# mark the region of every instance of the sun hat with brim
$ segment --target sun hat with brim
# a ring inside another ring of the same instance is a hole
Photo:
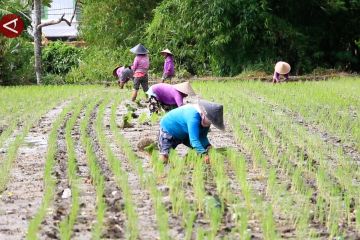
[[[211,102],[204,100],[199,100],[199,105],[202,109],[204,111],[205,115],[212,124],[217,128],[221,130],[225,130],[225,127],[223,117],[223,105],[218,104],[213,102]]]
[[[276,63],[275,67],[275,71],[280,74],[286,74],[290,72],[291,68],[289,64],[285,62],[281,61],[280,61]]]
[[[117,71],[120,67],[121,69],[121,66],[119,66],[115,68],[112,73],[114,74],[112,75],[116,78],[118,78]]]
[[[148,50],[141,44],[139,44],[129,50],[131,51],[131,52],[135,54],[147,54],[148,52]]]
[[[161,51],[162,54],[165,53],[172,55],[174,54],[168,49],[166,49]]]
[[[195,93],[189,82],[187,82],[189,81],[173,85],[174,88],[178,91],[182,93],[190,96],[194,96],[195,94]]]

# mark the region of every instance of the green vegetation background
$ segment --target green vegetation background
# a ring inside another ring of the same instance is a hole
[[[197,75],[235,76],[244,71],[263,71],[271,74],[275,62],[283,59],[292,65],[292,74],[301,74],[313,71],[316,68],[332,68],[348,71],[360,71],[360,0],[323,0],[319,1],[305,0],[300,2],[292,0],[201,0],[143,0],[135,1],[113,0],[82,0],[80,35],[86,42],[86,47],[80,51],[75,49],[70,50],[60,44],[44,47],[45,75],[44,83],[77,83],[112,80],[111,72],[116,65],[131,64],[134,56],[129,52],[130,48],[139,43],[143,44],[150,50],[151,66],[150,73],[161,75],[163,59],[159,52],[166,47],[174,53],[178,75],[192,74]],[[5,85],[34,82],[31,37],[24,34],[22,38],[10,39],[0,38],[0,83]],[[30,11],[16,1],[1,0],[0,14],[23,12]]]

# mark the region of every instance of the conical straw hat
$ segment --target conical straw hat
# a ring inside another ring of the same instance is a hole
[[[215,127],[221,130],[224,130],[225,128],[223,116],[223,105],[218,104],[213,102],[211,102],[204,100],[200,100],[199,103],[200,107],[201,107],[205,114],[205,115]]]
[[[113,76],[116,78],[118,78],[117,70],[123,66],[119,66],[117,67],[113,70]]]
[[[141,44],[139,44],[137,45],[131,49],[130,50],[132,53],[137,54],[147,54],[148,52],[148,50]]]
[[[195,95],[195,93],[189,82],[187,82],[189,81],[185,82],[174,85],[173,86],[176,90],[184,94],[191,96]]]
[[[289,64],[285,62],[281,61],[280,61],[276,63],[275,67],[275,71],[280,74],[286,74],[290,72],[291,68]]]
[[[167,53],[173,55],[173,53],[168,49],[164,49],[166,50],[162,50],[161,53]]]

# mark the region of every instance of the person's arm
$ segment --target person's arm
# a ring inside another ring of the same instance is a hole
[[[202,146],[206,149],[210,146],[212,145],[210,143],[207,136],[209,128],[208,127],[205,131],[200,134],[200,139]]]
[[[131,67],[131,68],[135,73],[136,68],[137,69],[139,62],[138,57],[135,57],[133,64]]]
[[[187,124],[189,136],[190,143],[193,148],[198,152],[196,153],[203,154],[207,152],[207,151],[203,146],[200,139],[200,123],[199,121],[195,119],[190,119]]]

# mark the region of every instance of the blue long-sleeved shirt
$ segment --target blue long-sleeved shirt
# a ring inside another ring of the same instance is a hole
[[[209,145],[209,141],[207,136],[209,129],[208,127],[202,127],[201,122],[201,118],[200,114],[194,106],[190,105],[186,105],[175,109],[166,114],[160,121],[160,126],[171,135],[177,139],[182,140],[189,139],[191,145],[197,152],[201,154],[206,152],[205,148]]]

